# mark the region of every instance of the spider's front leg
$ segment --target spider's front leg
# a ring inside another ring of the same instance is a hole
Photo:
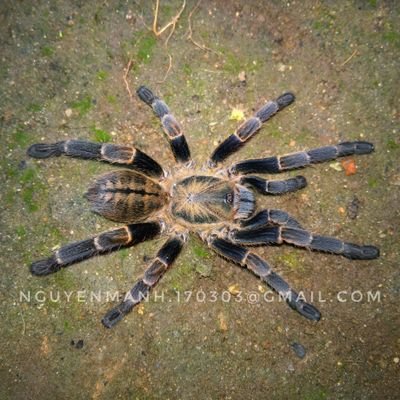
[[[172,237],[164,244],[146,270],[143,277],[137,281],[130,291],[125,296],[124,300],[118,305],[109,311],[102,320],[103,325],[108,328],[112,328],[116,324],[148,295],[149,291],[153,287],[172,264],[181,252],[183,245],[186,240],[186,234],[180,234]]]
[[[291,104],[295,99],[294,95],[289,92],[282,95],[273,101],[269,101],[256,112],[254,116],[245,121],[237,130],[226,139],[215,149],[210,158],[209,163],[210,166],[214,166],[224,160],[229,156],[240,149],[261,127],[263,124],[279,111]]]
[[[162,100],[153,94],[151,90],[144,86],[142,86],[137,89],[137,94],[141,100],[152,108],[156,116],[160,119],[163,129],[166,134],[176,161],[182,163],[188,163],[190,160],[190,151],[185,137],[183,133],[181,125],[179,123],[171,113],[166,103]]]
[[[208,237],[207,242],[210,248],[223,257],[235,263],[247,268],[262,279],[265,283],[278,293],[281,297],[285,299],[289,306],[308,319],[315,321],[319,320],[321,316],[320,312],[312,305],[305,302],[298,293],[293,290],[285,280],[272,270],[268,263],[255,254],[243,247],[223,239],[215,237]]]
[[[319,251],[341,255],[347,258],[365,260],[375,259],[379,257],[379,250],[376,246],[367,245],[363,246],[346,242],[336,238],[312,234],[308,231],[295,226],[262,226],[258,225],[245,229],[234,230],[229,233],[229,239],[235,243],[245,245],[257,245],[280,244],[286,243]]]
[[[158,178],[162,178],[165,174],[161,166],[149,156],[133,146],[119,145],[108,143],[104,144],[80,140],[69,140],[57,142],[52,144],[39,143],[31,145],[26,153],[31,157],[40,159],[65,155],[76,158],[103,161],[109,163],[115,164],[134,169],[148,176]]]
[[[94,237],[84,240],[68,244],[55,251],[50,257],[32,263],[30,268],[33,275],[41,276],[51,274],[56,272],[63,268],[98,255],[104,254],[137,244],[147,240],[151,240],[160,234],[163,229],[163,225],[158,222],[148,222],[146,223],[131,224],[123,227],[104,232]]]
[[[374,147],[372,143],[361,141],[355,141],[353,142],[345,142],[335,145],[322,147],[306,151],[297,152],[281,156],[275,156],[264,158],[241,161],[232,165],[228,170],[230,174],[272,173],[278,173],[284,171],[300,168],[314,164],[333,160],[337,158],[355,154],[356,155],[368,154],[374,151]]]
[[[303,229],[300,223],[294,218],[286,212],[282,210],[274,209],[266,209],[261,211],[251,218],[250,219],[241,221],[240,224],[242,230],[252,230],[260,228],[264,228],[268,226],[275,225],[291,227],[296,228]]]

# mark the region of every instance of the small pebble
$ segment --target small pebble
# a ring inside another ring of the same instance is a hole
[[[25,160],[21,160],[18,165],[18,169],[21,170],[22,170],[26,169],[27,165],[27,164]]]
[[[228,287],[228,289],[229,293],[233,295],[234,296],[238,295],[240,292],[240,288],[238,284],[233,284]]]
[[[70,345],[76,347],[74,348],[79,349],[83,348],[84,344],[84,341],[81,339],[76,342],[73,340],[70,341]]]
[[[284,72],[286,69],[286,65],[285,65],[282,63],[278,63],[278,71],[280,72]]]
[[[303,359],[304,358],[306,354],[306,350],[302,344],[295,342],[291,344],[291,346],[296,355],[301,359]]]
[[[358,200],[357,196],[354,196],[353,198],[347,206],[347,216],[351,219],[355,219],[358,215],[360,203],[359,198]]]
[[[241,83],[246,83],[246,75],[245,71],[242,71],[238,74],[238,78]]]

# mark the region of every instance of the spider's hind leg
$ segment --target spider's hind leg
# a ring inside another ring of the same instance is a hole
[[[129,247],[144,241],[152,239],[161,233],[162,229],[162,225],[158,222],[149,222],[145,223],[134,224],[104,232],[92,238],[68,244],[55,251],[50,257],[32,263],[30,269],[32,274],[39,276],[48,275],[56,272],[65,267],[101,254],[103,254],[118,250],[125,247]]]
[[[126,145],[120,145],[109,143],[98,143],[80,140],[67,140],[50,144],[40,143],[31,145],[27,152],[29,156],[40,159],[65,155],[76,158],[103,161],[109,163],[120,165],[136,170],[150,177],[161,178],[165,175],[161,166],[149,156],[135,147]]]
[[[107,313],[102,320],[103,325],[108,328],[111,328],[121,320],[138,304],[147,296],[151,288],[158,282],[161,277],[176,259],[181,251],[186,238],[184,235],[176,235],[168,240],[158,252],[156,256],[146,270],[143,277],[137,281],[130,291],[125,296],[124,300],[118,305],[109,311]]]

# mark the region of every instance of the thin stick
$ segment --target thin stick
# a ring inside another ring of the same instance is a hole
[[[195,12],[199,6],[201,2],[201,0],[198,0],[198,1],[195,6],[189,14],[188,21],[188,32],[187,39],[190,41],[197,47],[204,51],[209,51],[218,54],[217,52],[206,46],[202,44],[201,44],[194,40],[192,34],[193,36],[192,25],[191,20],[192,16]]]
[[[131,91],[129,85],[127,77],[133,65],[133,59],[131,58],[128,63],[125,69],[125,72],[123,76],[123,79],[127,90],[131,101],[133,101],[133,96]]]
[[[169,74],[171,69],[172,69],[172,61],[173,59],[170,53],[168,52],[167,54],[169,58],[169,63],[168,68],[165,74],[163,79],[160,81],[157,82],[159,83],[164,83],[166,80]]]
[[[180,10],[171,20],[171,21],[166,24],[163,28],[159,29],[157,29],[157,25],[159,8],[159,0],[156,0],[156,4],[153,23],[153,32],[157,37],[161,35],[167,29],[172,26],[172,32],[175,30],[176,24],[185,8],[186,4],[186,0],[183,0],[183,2],[182,6]],[[172,36],[172,34],[169,35]]]
[[[164,44],[169,60],[169,64],[166,72],[164,76],[163,80],[159,81],[159,83],[164,83],[167,78],[172,68],[172,61],[173,59],[171,55],[168,51],[168,43],[174,32],[176,28],[176,25],[178,21],[186,6],[186,0],[183,1],[181,8],[177,14],[161,29],[157,29],[157,25],[159,9],[159,5],[160,1],[156,0],[156,3],[153,24],[153,33],[158,37],[169,28],[171,27],[169,34],[166,39]]]
[[[340,66],[341,67],[342,67],[346,64],[356,55],[357,51],[357,48]]]

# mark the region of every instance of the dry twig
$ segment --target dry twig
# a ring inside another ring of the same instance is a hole
[[[169,60],[169,64],[166,72],[163,79],[157,82],[160,83],[164,83],[166,80],[169,74],[172,67],[172,56],[169,52],[167,53]]]
[[[159,11],[159,0],[156,0],[156,4],[153,23],[153,33],[158,37],[169,28],[172,27],[164,43],[165,48],[169,59],[169,63],[168,68],[164,76],[163,80],[159,81],[159,83],[165,82],[172,67],[172,60],[173,60],[172,56],[168,51],[168,44],[169,40],[172,36],[176,28],[176,25],[178,21],[186,6],[186,0],[183,1],[181,8],[177,14],[163,27],[160,29],[157,28],[158,15]]]
[[[131,58],[128,63],[125,69],[125,71],[123,77],[124,82],[129,95],[131,101],[133,101],[133,96],[129,86],[128,80],[127,78],[129,73],[132,68],[133,64],[133,59]]]
[[[350,61],[357,53],[357,48],[340,66],[341,67],[342,67]]]
[[[159,0],[156,0],[156,6],[154,15],[153,26],[153,32],[156,36],[157,37],[159,36],[170,27],[172,27],[171,33],[168,37],[168,39],[171,37],[173,32],[175,31],[176,25],[181,15],[185,8],[186,4],[186,0],[183,0],[183,2],[182,6],[180,10],[163,28],[159,29],[157,29],[158,14],[159,8]]]
[[[191,19],[193,14],[195,13],[201,2],[201,0],[198,0],[198,1],[195,6],[191,11],[189,14],[188,21],[188,30],[187,39],[193,43],[194,45],[202,50],[207,51],[213,52],[217,54],[219,54],[217,52],[208,47],[204,45],[199,43],[193,39],[193,35]]]

